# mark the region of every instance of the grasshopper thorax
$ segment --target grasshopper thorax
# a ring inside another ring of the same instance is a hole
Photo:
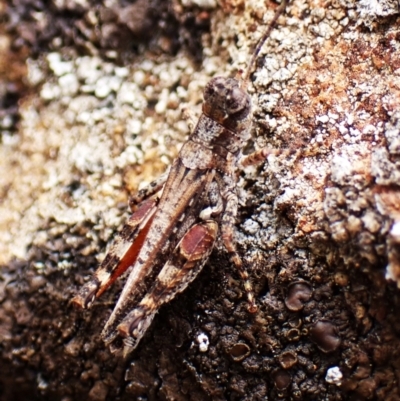
[[[236,130],[235,128],[246,120],[251,119],[251,99],[247,92],[242,88],[240,82],[236,79],[232,78],[216,77],[211,80],[205,87],[204,94],[203,113],[208,117],[229,129]]]

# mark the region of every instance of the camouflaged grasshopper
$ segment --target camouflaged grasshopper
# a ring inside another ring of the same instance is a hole
[[[248,275],[236,250],[234,239],[234,227],[238,204],[236,188],[236,167],[260,163],[272,152],[264,148],[245,157],[240,153],[244,145],[249,139],[252,117],[251,99],[246,90],[251,69],[261,48],[286,5],[287,0],[283,0],[269,26],[257,45],[244,76],[236,78],[215,77],[205,86],[202,113],[193,131],[168,172],[140,191],[130,202],[132,209],[137,209],[118,235],[105,258],[91,279],[81,289],[72,301],[78,307],[87,308],[123,273],[129,268],[129,276],[116,305],[100,336],[115,351],[120,348],[122,338],[124,355],[135,349],[160,307],[185,289],[196,277],[209,257],[219,233],[232,262],[240,273],[247,295],[249,312],[254,313],[257,309]],[[155,195],[162,190],[159,200]]]

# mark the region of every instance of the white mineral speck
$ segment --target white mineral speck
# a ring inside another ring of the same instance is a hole
[[[123,82],[120,89],[118,92],[117,98],[120,103],[132,104],[135,100],[136,99],[137,87],[134,83],[130,82]]]
[[[167,105],[165,101],[163,100],[161,100],[156,104],[155,109],[156,113],[161,114],[163,114],[165,112]]]
[[[348,125],[352,125],[354,122],[354,116],[351,114],[347,114],[347,123]]]
[[[327,39],[333,35],[334,33],[334,32],[331,26],[324,22],[321,22],[318,26],[317,30],[319,31],[317,33],[321,36]]]
[[[125,67],[116,67],[115,69],[115,73],[117,77],[124,78],[128,76],[129,74],[129,69]]]
[[[318,22],[322,20],[325,16],[326,12],[324,8],[320,7],[317,7],[313,9],[310,14],[316,22]]]
[[[133,81],[138,85],[142,85],[144,83],[145,77],[146,77],[144,72],[140,70],[136,71],[135,71],[133,75]]]
[[[353,167],[350,161],[345,157],[337,155],[335,155],[332,161],[331,172],[332,170],[332,180],[337,183],[342,184],[346,183],[346,177],[347,177],[353,173]]]
[[[121,84],[121,78],[117,76],[111,76],[109,79],[109,85],[113,91],[117,92],[120,88]]]
[[[209,344],[209,340],[208,336],[204,333],[200,333],[197,337],[196,340],[199,345],[199,351],[202,352],[206,352],[208,349]]]
[[[46,82],[43,86],[41,92],[40,91],[40,96],[45,100],[52,100],[59,97],[61,92],[59,87],[60,86],[49,83]]]
[[[89,57],[85,56],[76,60],[76,65],[77,67],[76,71],[78,78],[83,80],[92,79],[95,75],[96,79],[101,75],[100,67],[100,59],[96,57]]]
[[[27,65],[27,74],[28,80],[31,85],[37,85],[45,79],[45,75],[40,66],[39,63],[31,59],[28,59],[26,63]]]
[[[395,239],[398,240],[395,242],[400,242],[400,221],[396,221],[398,222],[394,223],[390,231],[390,235]]]
[[[48,386],[48,382],[46,382],[40,374],[39,374],[37,378],[37,388],[40,390],[46,390]]]
[[[243,224],[243,230],[247,233],[251,235],[255,235],[256,233],[260,231],[260,227],[258,223],[255,221],[251,219],[247,219]]]
[[[13,123],[13,120],[11,116],[10,115],[6,115],[1,121],[0,119],[0,125],[4,130],[4,128],[6,129],[11,127]]]
[[[338,128],[341,134],[344,135],[348,134],[348,130],[346,126],[345,126],[343,122],[339,124]]]
[[[200,8],[207,9],[212,9],[217,7],[217,4],[216,0],[181,0],[183,6],[188,7],[196,6]]]
[[[382,17],[386,17],[398,13],[398,2],[389,0],[360,0],[357,5],[357,7],[361,17],[367,19],[375,19],[377,16]]]
[[[293,75],[289,69],[285,68],[281,68],[280,70],[276,72],[273,76],[273,80],[276,81],[285,81],[289,79]]]
[[[366,125],[362,131],[363,134],[373,134],[375,132],[376,128],[371,124],[367,124],[369,125]]]
[[[366,212],[366,213],[361,219],[364,224],[365,228],[372,233],[376,233],[380,229],[380,225],[381,226],[374,213],[372,212]]]
[[[341,386],[343,377],[343,375],[339,367],[337,366],[335,366],[328,369],[327,372],[325,379],[327,383],[333,384],[337,386]]]
[[[177,131],[182,134],[187,134],[188,132],[188,126],[186,122],[184,121],[178,121],[175,126]]]
[[[355,137],[359,137],[360,135],[360,131],[357,129],[350,128],[350,132],[351,136]]]
[[[155,105],[155,109],[156,113],[161,114],[165,113],[165,112],[167,108],[168,95],[168,91],[167,90],[163,90],[159,96],[159,100],[157,104]]]
[[[139,134],[141,131],[142,127],[142,123],[138,120],[129,120],[127,124],[127,131],[132,134],[135,135]]]
[[[60,76],[69,73],[73,71],[73,66],[72,62],[62,61],[61,59],[61,55],[58,53],[51,53],[47,56],[47,60],[49,64],[50,69],[53,71],[56,76]]]
[[[182,86],[178,86],[176,90],[176,92],[179,98],[184,99],[187,97],[187,93],[186,88],[185,90]]]
[[[345,26],[347,26],[349,23],[349,18],[345,17],[344,19],[340,21],[340,25]]]
[[[85,124],[88,124],[91,118],[91,114],[89,112],[85,111],[83,112],[78,114],[77,119],[78,122],[81,122]]]
[[[316,119],[317,122],[320,122],[324,124],[328,122],[329,120],[329,116],[327,115],[323,115],[321,116],[317,116]]]
[[[385,279],[387,280],[391,280],[395,282],[399,280],[397,280],[396,270],[395,266],[389,263],[386,268]],[[397,286],[399,288],[400,288],[400,284],[398,281]]]
[[[108,96],[111,93],[112,89],[111,85],[109,83],[109,78],[107,77],[101,77],[97,82],[95,90],[95,96],[98,98],[104,98]]]
[[[141,65],[142,70],[145,71],[151,72],[154,68],[154,64],[153,62],[149,60],[145,60]]]
[[[159,77],[161,81],[165,82],[169,82],[174,81],[174,79],[172,75],[170,70],[166,71],[161,71]]]
[[[64,75],[59,78],[59,84],[63,95],[72,96],[76,94],[78,92],[79,88],[79,83],[75,74],[71,73],[67,73],[69,74]]]
[[[119,77],[113,76],[104,76],[106,77],[102,77],[96,82],[95,96],[99,98],[103,98],[107,97],[113,90],[114,92],[118,91],[121,85],[121,80]]]

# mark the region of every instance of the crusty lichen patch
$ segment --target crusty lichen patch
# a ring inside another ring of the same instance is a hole
[[[27,99],[21,107],[22,120],[20,138],[3,144],[3,169],[9,173],[3,176],[3,184],[8,190],[1,207],[1,225],[8,228],[1,231],[1,262],[5,263],[13,257],[26,258],[26,246],[32,242],[39,246],[46,238],[37,239],[35,234],[44,221],[52,219],[61,223],[76,224],[87,222],[98,223],[99,213],[105,225],[111,227],[119,224],[120,212],[115,215],[118,202],[127,202],[127,192],[123,189],[134,190],[162,172],[176,154],[177,145],[183,141],[187,132],[186,122],[182,121],[180,107],[184,104],[198,102],[198,89],[183,78],[195,74],[189,60],[182,57],[174,62],[157,64],[148,60],[128,67],[118,67],[94,57],[81,57],[71,61],[63,60],[60,53],[52,53],[38,63],[29,62],[30,69],[39,68],[39,63],[49,67],[48,77],[43,76],[41,90],[38,96]],[[147,107],[152,101],[156,102],[153,110]]]

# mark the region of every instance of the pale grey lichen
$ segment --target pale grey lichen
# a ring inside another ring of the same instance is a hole
[[[340,369],[340,367],[336,366],[335,366],[328,369],[326,374],[325,379],[329,384],[333,384],[337,386],[341,386],[342,385],[343,375]]]

